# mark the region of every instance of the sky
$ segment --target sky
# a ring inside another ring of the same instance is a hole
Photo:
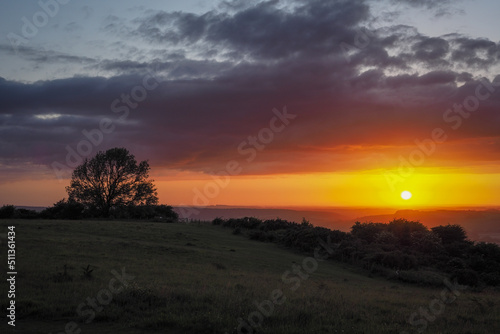
[[[498,21],[500,2],[493,0],[434,1],[430,0],[360,0],[338,1],[313,0],[143,1],[52,0],[12,2],[3,0],[0,21],[0,204],[48,206],[65,197],[72,170],[85,159],[112,147],[125,147],[140,160],[149,160],[161,203],[176,205],[303,206],[340,206],[413,208],[431,206],[500,206],[500,27]],[[414,195],[405,201],[400,195],[405,189]]]

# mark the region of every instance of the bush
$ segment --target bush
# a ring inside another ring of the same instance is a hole
[[[16,209],[14,214],[13,218],[20,219],[36,219],[40,217],[39,213],[33,210],[24,209],[20,208],[22,209]]]
[[[449,256],[456,257],[465,258],[467,253],[468,255],[470,243],[466,242],[455,242],[451,243],[443,244],[444,247]]]
[[[472,253],[480,255],[482,257],[491,259],[497,261],[495,262],[500,262],[500,246],[496,244],[491,243],[479,242],[472,247],[471,251]]]
[[[389,278],[395,275],[401,281],[437,286],[441,285],[446,276],[451,274],[461,284],[475,286],[484,284],[493,285],[500,285],[500,247],[494,244],[482,243],[475,244],[465,238],[462,228],[451,225],[430,230],[421,223],[404,219],[395,219],[388,224],[355,222],[350,233],[313,226],[305,220],[300,224],[280,219],[262,220],[252,217],[226,219],[215,218],[211,224],[233,229],[232,234],[239,234],[244,230],[250,239],[267,242],[276,242],[306,254],[311,254],[322,242],[327,242],[335,251],[327,257],[336,260],[351,263],[381,274]]]
[[[387,225],[382,223],[364,223],[356,222],[351,228],[351,234],[356,237],[368,243],[371,243],[375,241],[377,235],[378,235],[383,231],[387,231]]]
[[[436,272],[419,270],[418,271],[412,270],[405,271],[401,270],[397,276],[397,279],[403,282],[408,283],[424,285],[429,286],[441,287],[443,285],[443,281],[446,277],[441,274]]]
[[[438,235],[433,232],[427,231],[419,231],[411,233],[411,245],[413,250],[424,253],[429,254],[434,254],[443,251],[443,247],[441,243],[441,240]]]
[[[110,216],[116,219],[129,219],[152,220],[160,222],[174,222],[178,220],[178,215],[171,206],[165,205],[129,205],[127,206],[116,206],[110,209]]]
[[[16,210],[14,206],[12,205],[5,205],[0,208],[0,219],[6,219],[13,218],[14,214]]]
[[[458,269],[453,272],[452,279],[456,278],[458,283],[462,285],[475,286],[479,285],[479,276],[475,271],[468,269]]]
[[[271,242],[275,239],[273,235],[269,233],[263,231],[257,230],[259,231],[251,231],[249,234],[249,236],[251,240],[256,240],[264,242]]]
[[[83,204],[73,201],[67,201],[64,199],[54,204],[52,207],[47,208],[40,213],[40,217],[46,219],[67,219],[71,220],[82,219],[84,215],[84,208]]]
[[[216,217],[216,218],[212,220],[212,224],[215,225],[220,225],[225,221],[222,218],[218,217]]]
[[[154,205],[154,210],[156,214],[156,218],[163,221],[168,222],[174,222],[178,220],[179,216],[175,211],[174,211],[172,206],[164,205]]]
[[[497,286],[500,285],[500,274],[492,273],[482,273],[480,276],[480,278],[485,284],[493,286]]]
[[[144,206],[140,206],[130,205],[132,206],[128,206],[120,208],[120,211],[124,210],[122,211],[125,216],[128,212],[128,218],[137,219],[153,219],[156,215],[156,213],[153,206],[143,205]]]
[[[376,235],[375,238],[375,242],[380,244],[389,245],[394,245],[396,244],[398,240],[397,239],[392,232],[384,231],[382,231]]]
[[[405,219],[395,219],[387,225],[387,230],[391,232],[396,236],[398,240],[400,245],[405,246],[410,246],[412,241],[411,235],[416,232],[427,232],[428,230],[426,226],[421,223],[417,221],[409,221]]]
[[[432,231],[438,235],[441,239],[444,245],[456,243],[461,243],[467,240],[467,235],[465,231],[462,226],[458,225],[451,225],[449,224],[445,226],[441,225],[432,228]]]
[[[403,270],[413,269],[417,267],[417,262],[415,257],[411,255],[405,254],[400,251],[396,251],[392,252],[388,252],[384,254],[380,261],[380,262],[384,267],[398,269],[405,269]]]
[[[453,271],[463,269],[467,268],[465,263],[462,259],[458,258],[453,258],[449,260],[446,266],[451,270]]]

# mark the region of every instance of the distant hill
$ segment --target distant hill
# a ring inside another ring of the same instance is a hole
[[[249,208],[227,207],[209,207],[205,208],[196,208],[200,213],[189,218],[210,221],[218,217],[226,219],[231,218],[256,217],[263,220],[280,218],[290,221],[300,222],[304,218],[305,218],[315,224],[326,222],[332,223],[345,221],[346,217],[339,213],[334,212],[330,212],[310,210],[298,210],[271,208]],[[180,215],[182,217],[183,208],[174,208]]]
[[[18,209],[24,209],[33,210],[37,212],[40,212],[47,208],[46,207],[32,206],[14,206]]]
[[[309,221],[314,225],[345,231],[349,231],[356,217],[364,215],[374,215],[391,214],[395,212],[395,209],[379,208],[320,208],[257,208],[245,207],[215,206],[213,207],[196,208],[200,212],[196,215],[191,215],[190,219],[206,220],[210,221],[217,217],[224,218],[234,218],[253,217],[265,220],[280,218],[290,221],[301,222],[303,218]],[[183,212],[190,210],[185,207],[177,207],[173,209],[183,218]]]

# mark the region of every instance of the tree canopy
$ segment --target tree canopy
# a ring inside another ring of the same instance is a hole
[[[71,183],[66,189],[68,193],[70,201],[75,201],[81,203],[91,210],[96,210],[103,216],[108,217],[111,207],[129,205],[152,205],[158,203],[157,192],[152,180],[148,180],[150,167],[147,161],[142,161],[138,163],[133,155],[126,148],[113,148],[103,152],[99,152],[91,159],[85,159],[83,163],[74,170],[72,176]]]
[[[449,225],[433,227],[432,230],[435,233],[441,238],[443,244],[462,243],[466,241],[467,235],[465,231],[462,226],[456,224],[452,225],[448,224]]]

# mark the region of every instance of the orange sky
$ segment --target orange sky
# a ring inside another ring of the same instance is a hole
[[[231,176],[228,180],[222,179],[217,182],[207,175],[194,173],[181,173],[174,177],[160,177],[155,179],[161,202],[172,205],[218,205],[263,206],[334,206],[383,207],[406,208],[456,206],[492,206],[500,204],[500,174],[442,173],[438,171],[415,172],[398,183],[392,189],[386,178],[388,172],[398,175],[398,170],[383,170],[366,172],[299,174],[256,176]],[[59,181],[51,179],[11,182],[4,184],[0,196],[0,203],[20,205],[47,206],[66,196],[64,188],[70,180]],[[414,195],[410,200],[404,201],[399,194],[405,190],[409,191]]]

